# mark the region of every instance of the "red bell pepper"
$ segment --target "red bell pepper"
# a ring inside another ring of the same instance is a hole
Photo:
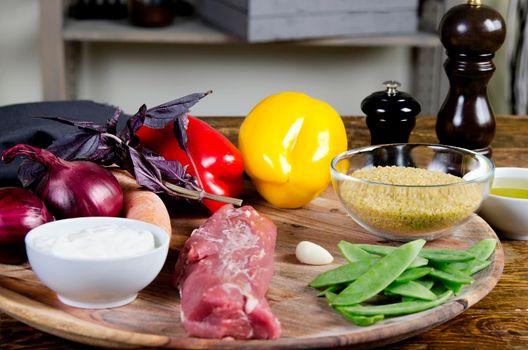
[[[212,194],[233,197],[239,196],[243,188],[243,173],[244,169],[242,157],[239,151],[225,136],[205,122],[189,115],[188,120],[187,134],[188,138],[187,145],[188,151],[196,166],[197,175],[186,152],[182,149],[173,133],[173,123],[168,124],[164,129],[154,129],[142,126],[136,134],[139,138],[142,145],[161,155],[168,160],[178,160],[183,166],[188,165],[187,171],[191,175],[199,178],[204,190]],[[213,213],[225,204],[204,198],[203,204]]]

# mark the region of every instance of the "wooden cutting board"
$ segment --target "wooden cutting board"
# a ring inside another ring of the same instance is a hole
[[[368,348],[398,341],[425,331],[455,317],[487,295],[498,281],[503,270],[504,258],[500,242],[492,258],[493,262],[488,268],[475,276],[475,282],[463,290],[462,294],[443,305],[417,314],[387,319],[369,327],[358,327],[343,319],[328,307],[324,299],[316,297],[316,291],[306,286],[319,273],[344,263],[335,245],[342,239],[357,243],[375,243],[390,244],[394,242],[383,241],[367,233],[346,216],[331,188],[303,209],[290,210],[273,208],[250,191],[245,201],[270,218],[278,227],[278,238],[275,256],[275,273],[267,295],[272,311],[280,320],[282,327],[282,337],[276,340],[237,341],[190,338],[186,336],[180,321],[180,307],[178,293],[170,284],[173,267],[177,258],[177,251],[193,229],[199,226],[207,217],[207,213],[172,208],[168,211],[172,214],[172,241],[167,262],[156,280],[139,294],[138,299],[129,305],[113,309],[93,310],[77,309],[61,304],[52,291],[42,285],[29,266],[0,265],[0,310],[23,322],[41,330],[61,337],[91,345],[113,347],[160,347],[190,349],[288,349],[331,347],[352,344],[357,348]],[[479,217],[474,215],[466,224],[454,231],[452,236],[427,243],[428,247],[464,248],[481,239],[497,237],[492,229]],[[302,240],[310,240],[327,248],[337,258],[332,265],[316,267],[299,264],[294,255],[296,244]]]

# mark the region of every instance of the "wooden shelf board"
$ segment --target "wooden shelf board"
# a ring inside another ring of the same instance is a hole
[[[420,32],[404,35],[342,37],[273,43],[252,44],[210,27],[196,19],[177,19],[172,25],[161,28],[142,28],[133,26],[126,20],[115,21],[105,20],[77,20],[67,19],[64,24],[63,37],[64,41],[79,42],[112,42],[135,43],[161,43],[184,44],[206,44],[215,45],[226,44],[259,45],[279,44],[309,46],[400,46],[423,47],[434,47],[439,46],[440,42],[437,35],[433,33],[424,33]]]

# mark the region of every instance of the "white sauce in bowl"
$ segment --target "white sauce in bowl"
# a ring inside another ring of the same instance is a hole
[[[139,255],[147,252],[155,248],[155,242],[153,234],[147,230],[139,229],[135,229],[122,225],[111,224],[87,228],[79,231],[69,232],[56,235],[35,237],[33,244],[34,248],[53,255],[61,257],[93,259],[106,259],[127,257]]]

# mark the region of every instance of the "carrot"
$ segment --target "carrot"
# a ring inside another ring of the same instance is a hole
[[[165,230],[170,238],[172,231],[170,217],[166,207],[160,198],[154,193],[147,190],[141,189],[132,176],[128,172],[119,170],[112,170],[112,172],[120,184],[123,191],[123,216],[127,218],[134,219],[150,223],[158,226]]]

